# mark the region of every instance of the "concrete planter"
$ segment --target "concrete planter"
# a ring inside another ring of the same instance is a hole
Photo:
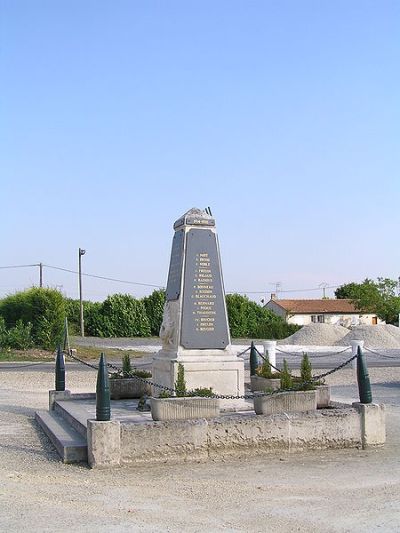
[[[254,407],[256,414],[270,415],[274,414],[296,412],[303,412],[316,410],[317,406],[316,395],[316,391],[290,391],[277,393],[267,396],[254,396]]]
[[[135,398],[139,398],[145,395],[151,396],[151,386],[138,379],[132,378],[113,378],[109,380],[110,390],[110,396],[112,400]]]
[[[206,418],[213,418],[219,416],[220,410],[220,404],[218,399],[214,398],[192,397],[157,398],[151,397],[151,413],[153,420],[157,421],[174,420],[182,420]]]
[[[325,408],[329,407],[330,403],[330,386],[328,385],[320,385],[316,386],[316,395],[317,407],[318,409]]]
[[[280,379],[272,378],[265,378],[257,375],[255,376],[251,376],[251,391],[264,391],[268,389],[276,390],[280,388]]]

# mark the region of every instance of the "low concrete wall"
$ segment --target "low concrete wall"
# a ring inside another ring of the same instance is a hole
[[[208,420],[203,419],[183,421],[132,423],[112,421],[108,422],[88,421],[88,458],[91,467],[103,467],[147,463],[198,461],[205,461],[210,458],[240,457],[275,452],[335,448],[365,447],[385,444],[385,418],[383,405],[369,404],[355,404],[351,407],[336,405],[335,409],[326,409],[305,413],[296,413],[265,416],[252,413],[223,416]]]

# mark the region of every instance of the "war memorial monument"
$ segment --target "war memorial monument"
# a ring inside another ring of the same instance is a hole
[[[211,387],[215,393],[229,395],[242,395],[244,391],[244,361],[232,353],[217,233],[214,218],[207,212],[193,207],[175,222],[166,294],[166,302],[160,334],[162,348],[154,358],[152,371],[154,382],[172,388],[176,380],[178,363],[184,364],[186,381],[188,388]],[[154,389],[153,394],[159,392]]]

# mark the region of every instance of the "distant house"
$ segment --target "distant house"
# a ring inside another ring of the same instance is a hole
[[[314,299],[310,300],[292,299],[277,299],[271,294],[271,300],[264,306],[285,319],[287,323],[300,325],[304,325],[312,323],[323,323],[339,325],[347,327],[354,325],[366,324],[370,325],[382,323],[375,313],[367,313],[357,310],[351,299]]]

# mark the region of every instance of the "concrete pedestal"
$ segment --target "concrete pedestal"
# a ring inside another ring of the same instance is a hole
[[[154,383],[166,386],[173,389],[177,378],[178,364],[180,363],[184,364],[186,385],[188,390],[203,387],[212,388],[216,394],[229,395],[244,395],[244,361],[230,354],[222,355],[220,350],[216,351],[206,350],[207,354],[203,353],[195,354],[191,351],[191,355],[182,355],[172,354],[166,351],[161,350],[153,360],[152,374]],[[153,396],[159,396],[161,389],[153,387]]]

